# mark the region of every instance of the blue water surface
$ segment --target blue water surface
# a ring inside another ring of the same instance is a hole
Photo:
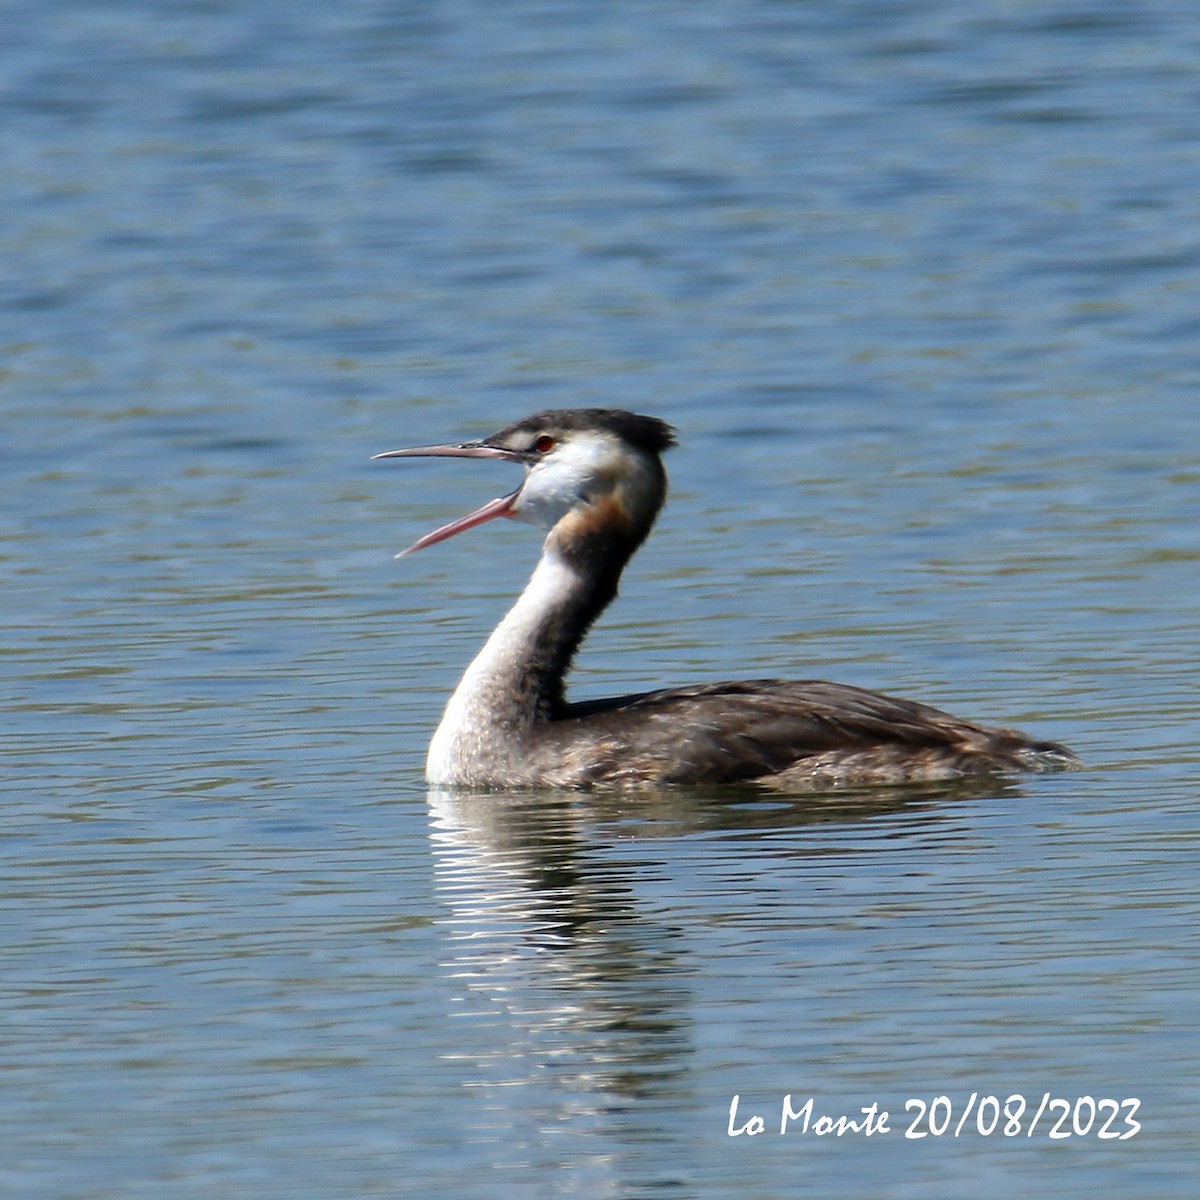
[[[1200,639],[1200,30],[1185,0],[905,0],[562,3],[9,0],[0,54],[4,170],[0,172],[0,576],[3,582],[0,747],[0,1193],[32,1200],[432,1197],[1186,1197],[1195,1193],[1198,1035],[1195,649]],[[676,424],[671,502],[578,665],[576,696],[731,676],[828,677],[895,692],[1070,743],[1085,770],[961,789],[808,797],[685,792],[629,797],[431,795],[421,777],[426,742],[457,676],[525,579],[538,550],[534,532],[501,521],[397,564],[393,552],[516,482],[506,464],[369,462],[373,451],[481,434],[540,407],[615,404]],[[888,1110],[888,1133],[777,1133],[784,1096],[829,1116]],[[1140,1131],[1120,1140],[1087,1117],[1102,1100],[1135,1101]],[[1071,1112],[1057,1139],[1037,1109],[1060,1099]],[[732,1098],[739,1126],[762,1114],[765,1133],[729,1136]]]

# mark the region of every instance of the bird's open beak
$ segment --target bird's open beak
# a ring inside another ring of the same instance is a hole
[[[399,558],[443,541],[457,534],[495,518],[509,515],[520,490],[516,490],[492,500],[476,510],[426,534],[405,550],[395,556]],[[477,442],[398,449],[373,455],[372,459],[411,457],[448,457],[501,459],[523,463],[523,458],[519,453]]]

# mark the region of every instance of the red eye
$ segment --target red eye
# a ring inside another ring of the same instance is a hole
[[[539,453],[546,453],[553,449],[555,445],[555,439],[549,435],[543,434],[536,439],[533,445],[533,449]]]

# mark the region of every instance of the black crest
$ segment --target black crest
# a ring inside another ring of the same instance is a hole
[[[661,419],[619,409],[597,408],[545,410],[514,422],[484,439],[487,444],[524,449],[523,443],[533,444],[541,435],[563,436],[575,432],[598,431],[611,433],[629,444],[658,455],[676,444],[675,430]]]

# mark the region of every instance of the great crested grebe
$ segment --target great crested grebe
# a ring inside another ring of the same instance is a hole
[[[500,516],[549,529],[540,560],[525,590],[467,669],[450,700],[429,748],[426,775],[431,784],[477,788],[635,786],[755,782],[798,790],[953,779],[966,776],[1070,767],[1078,761],[1068,749],[1006,729],[981,726],[919,703],[830,682],[763,679],[702,684],[577,703],[565,700],[564,677],[591,624],[616,596],[621,571],[650,531],[667,493],[661,454],[675,444],[674,430],[660,419],[615,409],[582,408],[544,411],[515,422],[482,440],[388,451],[374,458],[436,456],[508,460],[526,469],[519,488],[420,538],[401,557]]]

